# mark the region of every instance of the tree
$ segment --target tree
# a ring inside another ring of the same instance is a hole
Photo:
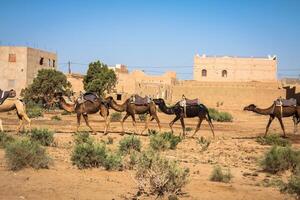
[[[96,93],[100,96],[104,95],[107,91],[109,94],[114,87],[115,87],[117,80],[116,74],[113,70],[109,69],[107,65],[98,61],[89,64],[89,67],[87,73],[84,77],[84,78],[83,82],[85,91],[90,92],[94,92]]]
[[[53,69],[43,69],[39,70],[36,78],[34,78],[33,83],[23,90],[22,89],[21,95],[26,103],[27,102],[33,101],[37,103],[41,101],[44,103],[49,104],[47,105],[52,104],[54,97],[55,92],[61,92],[64,94],[71,94],[71,89],[70,91],[71,86],[70,82],[67,81],[67,77],[61,72]]]

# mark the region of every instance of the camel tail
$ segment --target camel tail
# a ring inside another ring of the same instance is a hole
[[[205,109],[207,116],[207,118],[209,122],[212,126],[213,129],[214,127],[214,126],[212,122],[212,119],[209,113],[209,111],[207,107],[205,105],[201,104],[201,106]]]

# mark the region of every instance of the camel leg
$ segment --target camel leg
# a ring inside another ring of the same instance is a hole
[[[181,116],[180,121],[182,126],[183,132],[183,138],[185,138],[185,127],[184,118],[182,117]]]
[[[279,121],[282,129],[283,131],[283,135],[284,133],[283,137],[287,137],[286,136],[284,125],[282,121],[282,118],[278,118]]]
[[[149,119],[148,115],[146,115],[145,123],[145,127],[143,131],[142,129],[141,136],[145,130],[148,129]]]
[[[199,120],[193,135],[192,136],[193,138],[198,131],[199,131],[201,124],[203,120],[203,118],[199,117]]]
[[[293,116],[294,128],[294,134],[297,134],[297,128],[298,120],[296,116]]]
[[[80,131],[79,130],[80,125],[81,121],[81,114],[78,113],[77,116],[77,127],[76,132]]]
[[[159,132],[161,132],[161,128],[160,121],[157,115],[155,114],[153,115],[152,116],[152,120],[154,118],[155,119],[157,123],[159,128]]]
[[[211,129],[213,136],[213,138],[215,138],[214,129],[212,122],[207,118],[206,119],[206,120],[208,123]]]
[[[171,121],[169,125],[172,133],[174,133],[173,128],[172,127],[175,122],[180,119],[180,116],[175,115],[177,116]]]
[[[91,126],[89,125],[88,116],[87,114],[83,114],[83,117],[85,121],[87,126],[92,130],[92,134],[95,135],[97,134]]]
[[[2,133],[4,131],[2,121],[0,118],[0,129]]]
[[[138,133],[136,124],[135,115],[136,114],[133,114],[131,115],[132,119],[133,123],[132,121],[135,131],[135,135],[136,134]]]
[[[129,116],[129,115],[127,112],[126,114],[122,120],[121,122],[122,130],[123,135],[124,133],[124,125],[123,127],[124,122]]]
[[[107,115],[105,118],[105,127],[104,134],[105,136],[108,132],[108,130],[110,126],[110,119]]]
[[[270,116],[268,124],[267,124],[265,133],[264,137],[267,135],[269,128],[274,118],[273,116]]]

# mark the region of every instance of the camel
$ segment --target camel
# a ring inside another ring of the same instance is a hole
[[[277,106],[276,106],[273,104],[269,107],[264,109],[260,108],[253,104],[250,104],[243,109],[246,111],[250,111],[254,112],[258,114],[264,115],[268,115],[270,116],[269,119],[264,136],[266,136],[268,132],[270,126],[275,117],[279,120],[281,127],[283,131],[283,137],[286,137],[286,134],[283,122],[282,123],[282,118],[289,117],[293,117],[294,127],[294,133],[298,132],[297,131],[297,125],[299,121],[300,111],[300,106],[281,107]],[[282,108],[282,113],[281,111]]]
[[[193,118],[198,116],[199,120],[193,135],[192,134],[192,138],[199,130],[202,122],[205,119],[208,123],[211,129],[214,138],[215,136],[213,126],[208,110],[206,106],[202,104],[198,105],[187,105],[186,108],[186,116],[185,116],[183,107],[180,106],[179,102],[174,105],[175,106],[169,107],[168,107],[163,99],[159,98],[160,99],[154,99],[155,104],[158,105],[160,110],[164,113],[168,115],[176,115],[176,117],[171,121],[169,125],[171,129],[172,134],[173,133],[173,129],[172,127],[175,122],[180,119],[181,124],[183,132],[183,137],[185,137],[185,127],[184,118]]]
[[[0,112],[6,112],[16,110],[17,115],[20,121],[20,123],[17,129],[17,133],[19,133],[21,129],[24,125],[24,120],[27,121],[30,130],[31,126],[31,121],[27,115],[25,109],[25,107],[22,101],[16,98],[7,98],[0,106]],[[2,124],[2,120],[0,118],[0,130],[3,131],[4,131]]]
[[[72,101],[67,97],[62,95],[63,94],[56,94],[56,99],[60,106],[60,108],[68,112],[75,112],[77,115],[77,130],[78,132],[80,126],[81,120],[81,116],[83,116],[87,126],[92,130],[92,134],[96,135],[97,134],[94,130],[90,125],[88,119],[88,114],[94,114],[98,112],[105,120],[105,126],[104,135],[106,135],[109,127],[109,112],[108,108],[103,101],[98,98],[94,101],[96,102],[87,101],[80,103]]]
[[[145,127],[141,134],[147,129],[148,129],[148,124],[149,122],[148,113],[151,117],[151,122],[154,118],[155,119],[158,125],[159,129],[159,131],[161,131],[161,127],[159,119],[157,115],[156,109],[156,105],[152,102],[146,105],[137,105],[131,102],[131,98],[127,99],[123,104],[119,104],[113,99],[114,98],[110,96],[105,99],[110,107],[116,111],[119,112],[126,112],[126,114],[122,120],[121,123],[123,135],[124,133],[124,129],[123,125],[125,120],[126,120],[130,115],[133,121],[133,125],[135,129],[135,133],[137,133],[135,114],[146,114]]]

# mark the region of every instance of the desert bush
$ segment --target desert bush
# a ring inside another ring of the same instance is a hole
[[[113,144],[114,140],[112,137],[108,137],[107,140],[107,142],[105,143],[109,144]]]
[[[215,121],[224,122],[232,122],[233,118],[231,114],[227,112],[220,112],[217,110],[213,108],[209,108],[209,114],[211,118]]]
[[[0,131],[0,148],[5,148],[6,146],[7,145],[15,140],[12,136],[7,134],[4,132]]]
[[[162,150],[171,149],[175,149],[179,142],[181,142],[181,138],[178,136],[173,135],[171,132],[165,132],[163,133],[150,135],[150,147],[155,150]]]
[[[29,134],[30,140],[38,142],[42,145],[45,146],[49,146],[54,143],[52,142],[54,141],[53,132],[52,132],[47,129],[39,129],[35,128],[31,130]]]
[[[62,115],[71,115],[72,113],[65,110],[63,110],[61,114]]]
[[[158,133],[159,132],[153,129],[148,129],[148,134],[149,136],[153,135],[157,135]]]
[[[138,117],[140,121],[144,122],[146,120],[147,114],[139,114]]]
[[[104,164],[105,169],[108,170],[121,170],[122,168],[122,156],[120,154],[116,153],[108,152],[105,159]]]
[[[198,139],[197,140],[198,143],[201,147],[201,152],[206,151],[208,148],[211,142],[211,141],[206,139],[202,136]]]
[[[143,152],[138,162],[138,166],[136,174],[136,178],[138,183],[139,189],[142,192],[153,195],[161,196],[165,194],[180,194],[183,186],[187,183],[189,174],[189,169],[179,167],[178,162],[170,161],[165,158],[160,156],[152,152]]]
[[[51,120],[57,121],[61,121],[61,117],[57,115],[53,116],[52,115]]]
[[[140,152],[135,151],[131,151],[133,152],[130,152],[130,154],[125,155],[123,159],[123,166],[127,169],[131,169],[129,170],[135,169],[133,168],[137,165],[140,154]]]
[[[289,179],[288,183],[284,185],[281,189],[281,192],[286,192],[292,194],[296,194],[298,200],[300,196],[300,179],[299,175],[292,175]]]
[[[140,151],[141,149],[141,142],[139,138],[135,136],[132,135],[132,136],[123,137],[120,141],[119,144],[119,150],[122,154],[126,154],[131,152],[132,151]]]
[[[226,183],[230,182],[231,178],[233,177],[229,169],[228,169],[224,172],[220,166],[215,166],[210,177],[210,180],[216,182],[222,182]]]
[[[26,107],[26,112],[29,118],[34,118],[43,117],[43,111],[42,107],[36,104],[29,106]]]
[[[299,152],[293,150],[289,147],[273,146],[270,151],[266,152],[266,153],[260,164],[263,168],[266,171],[274,174],[278,172],[290,169],[293,171],[298,170],[300,161],[300,156]]]
[[[190,127],[186,127],[185,130],[186,131],[188,132],[193,130],[194,129]]]
[[[273,145],[282,146],[284,147],[291,146],[290,140],[289,142],[287,139],[282,138],[277,134],[271,134],[269,135],[268,135],[264,137],[259,137],[256,139],[256,143],[257,142],[262,145]]]
[[[89,133],[87,132],[80,132],[76,133],[76,137],[75,135],[74,141],[76,145],[84,143],[92,144],[94,142],[93,138],[91,138]]]
[[[5,156],[7,159],[9,168],[12,170],[17,170],[21,169],[25,167],[31,167],[35,169],[45,168],[49,168],[48,167],[51,161],[50,157],[47,155],[45,149],[40,146],[39,143],[26,139],[22,140],[18,140],[14,142],[8,144],[5,149]]]
[[[115,112],[111,114],[110,119],[112,122],[116,122],[121,121],[122,118],[122,114],[118,112]]]

